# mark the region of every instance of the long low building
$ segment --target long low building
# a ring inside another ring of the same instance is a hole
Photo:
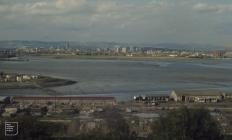
[[[135,95],[133,99],[136,101],[149,102],[165,102],[169,101],[169,95],[163,94],[154,94],[152,95],[148,95],[136,96]]]
[[[225,93],[219,90],[173,90],[170,96],[170,100],[171,99],[175,101],[184,102],[200,102],[204,103],[209,102],[217,102],[222,101],[225,97]]]
[[[37,105],[51,104],[55,104],[60,105],[58,104],[65,105],[75,105],[80,106],[84,105],[95,106],[112,106],[116,104],[116,99],[113,97],[103,97],[99,96],[95,97],[85,96],[15,96],[14,98],[13,96],[13,101],[22,104],[30,104],[34,105],[39,104]]]

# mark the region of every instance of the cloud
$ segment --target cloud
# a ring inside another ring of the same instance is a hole
[[[84,3],[85,5],[86,0],[56,0],[55,4],[57,8],[64,9],[77,8],[83,5]]]
[[[204,3],[200,0],[4,0],[0,1],[0,38],[13,39],[30,37],[35,39],[40,38],[46,31],[46,36],[53,38],[57,38],[61,40],[66,39],[71,39],[75,40],[77,37],[81,40],[99,40],[104,41],[108,40],[123,41],[139,41],[143,42],[150,41],[155,41],[159,42],[167,40],[168,41],[205,42],[210,41],[219,42],[225,40],[230,43],[232,41],[225,39],[221,39],[226,37],[222,32],[216,33],[215,29],[224,22],[232,22],[231,14],[227,12],[232,11],[232,4],[214,0],[204,0]],[[201,13],[219,13],[212,16],[205,16]]]
[[[52,8],[50,4],[44,1],[40,1],[42,2],[28,3],[24,3],[8,4],[0,5],[0,10],[2,13],[3,11],[5,15],[34,15],[39,14],[37,15],[44,14],[51,14],[55,12]]]
[[[8,7],[5,5],[1,5],[0,3],[0,12],[2,12],[6,11]]]
[[[118,5],[114,2],[109,2],[111,1],[108,2],[100,3],[96,5],[96,12],[110,12],[114,11],[118,9]]]
[[[40,0],[42,1],[30,2],[22,2],[8,3],[0,4],[0,12],[4,12],[10,14],[21,15],[19,14],[30,15],[52,15],[65,13],[74,10],[76,10],[85,4],[86,0],[46,0]]]
[[[212,5],[204,3],[198,3],[194,5],[193,8],[195,10],[201,12],[212,12],[219,13],[228,12],[232,12],[232,5],[230,4],[231,5],[222,4]]]
[[[1,4],[0,2],[0,15],[5,16],[12,15],[10,16],[15,15],[15,17],[18,15],[31,15],[35,16],[37,15],[42,16],[40,15],[51,16],[61,16],[68,15],[66,16],[81,15],[90,17],[94,16],[95,17],[103,17],[117,19],[120,17],[128,17],[128,15],[132,17],[133,15],[133,17],[141,15],[145,13],[147,14],[155,12],[162,10],[167,9],[168,5],[168,3],[167,2],[159,1],[145,2],[138,4],[131,2],[120,1],[106,0],[41,0],[39,1],[27,1],[11,3],[7,3]]]

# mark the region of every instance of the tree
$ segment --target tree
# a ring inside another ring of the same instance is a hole
[[[115,140],[136,140],[137,136],[138,135],[134,132],[130,132],[130,128],[128,124],[121,114],[120,115],[120,110],[119,110],[115,108],[113,109],[108,109],[103,112],[102,112],[100,116],[106,121],[106,127],[107,125],[108,132],[106,132],[106,139]]]
[[[152,128],[153,132],[150,137],[150,139],[159,140],[221,140],[222,138],[222,134],[220,130],[220,127],[217,121],[212,118],[209,111],[205,109],[202,108],[198,109],[190,109],[186,107],[184,107],[170,112],[165,116],[161,116],[158,121],[154,122],[153,126]]]
[[[47,115],[48,109],[46,106],[44,107],[42,107],[41,110],[41,115],[44,115],[42,116]]]

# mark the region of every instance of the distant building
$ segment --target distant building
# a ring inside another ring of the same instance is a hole
[[[200,102],[204,103],[211,102],[218,102],[224,99],[226,94],[218,90],[173,90],[170,96],[170,98],[174,100],[174,101],[183,102]]]
[[[16,76],[16,81],[18,82],[22,82],[23,81],[21,76]]]
[[[226,97],[224,98],[228,99],[232,99],[232,93],[230,92],[231,93],[226,93]]]
[[[120,45],[114,45],[114,51],[115,53],[119,53],[120,51]]]
[[[0,58],[5,58],[16,57],[16,50],[14,49],[0,49]]]
[[[121,49],[122,54],[123,53],[127,53],[127,49],[128,48],[124,47],[122,48]]]
[[[6,74],[2,77],[4,78],[4,82],[15,82],[16,80],[16,76],[13,74]]]
[[[224,56],[226,52],[221,50],[217,50],[219,51],[215,51],[212,53],[214,57],[224,57]]]
[[[22,75],[22,79],[25,80],[31,80],[31,76],[29,75]]]
[[[18,110],[18,108],[16,107],[5,107],[5,110],[2,114],[3,117],[9,117],[16,114]]]
[[[18,109],[19,108],[13,107],[5,107],[5,112],[12,114],[16,113]]]
[[[161,94],[153,94],[155,95],[151,95],[139,96],[134,96],[134,100],[137,101],[147,102],[148,103],[157,102],[161,103],[159,102],[165,102],[169,101],[169,95]]]
[[[31,80],[38,79],[39,76],[37,75],[33,75],[19,74],[21,75],[17,75],[16,78],[16,82],[22,82]]]
[[[223,55],[226,57],[231,58],[232,56],[232,51],[228,51]]]

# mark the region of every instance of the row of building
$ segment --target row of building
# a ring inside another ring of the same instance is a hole
[[[39,76],[37,75],[19,74],[6,73],[0,72],[0,82],[23,82],[33,80],[38,79]]]
[[[134,99],[136,101],[140,101],[150,103],[155,105],[158,103],[171,101],[180,102],[189,102],[208,103],[214,103],[222,101],[225,99],[232,98],[231,94],[218,90],[174,90],[168,95],[160,94],[141,96],[135,96]]]
[[[29,47],[31,46],[25,47],[26,46],[17,49],[17,54],[21,54],[22,55],[27,54],[31,55],[32,54],[54,54],[58,55],[62,54],[79,55],[94,55],[92,56],[99,55],[121,56],[141,56],[168,57],[181,57],[200,58],[209,58],[214,57],[218,58],[229,57],[231,52],[230,50],[226,51],[226,50],[202,51],[190,50],[170,49],[161,47],[144,47],[140,46],[140,47],[132,45],[110,45],[110,47],[98,46],[95,45],[91,46],[85,46],[73,47],[75,46],[70,47],[68,42],[66,45],[56,46],[51,46],[43,47],[45,46],[37,47]]]

